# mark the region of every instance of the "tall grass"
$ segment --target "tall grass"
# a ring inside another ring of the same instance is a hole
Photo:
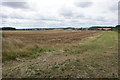
[[[2,52],[3,58],[2,56],[3,61],[10,60],[16,60],[16,58],[21,57],[32,57],[37,54],[37,55],[43,53],[47,51],[55,51],[55,49],[42,47],[40,45],[34,44],[26,44],[21,41],[22,40],[16,39],[8,38],[4,38],[2,39],[3,43],[2,41],[2,48],[3,46],[2,50],[3,48]]]

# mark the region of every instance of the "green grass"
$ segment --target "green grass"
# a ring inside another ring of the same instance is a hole
[[[2,34],[3,39],[5,36],[5,34]]]
[[[116,32],[108,31],[110,32],[105,32],[105,33],[99,36],[95,36],[96,38],[92,40],[91,38],[87,38],[85,39],[80,43],[83,43],[75,46],[66,47],[64,50],[66,52],[72,54],[81,54],[87,51],[92,50],[100,52],[102,52],[110,47],[115,46],[117,45],[115,40],[117,37],[117,32]]]

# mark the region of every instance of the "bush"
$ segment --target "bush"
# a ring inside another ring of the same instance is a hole
[[[120,34],[120,25],[116,25],[115,29],[113,30],[117,30]]]

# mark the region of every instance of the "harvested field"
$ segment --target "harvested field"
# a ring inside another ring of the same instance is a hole
[[[57,49],[65,47],[65,46],[78,44],[78,42],[84,38],[89,36],[93,36],[93,35],[101,33],[103,31],[83,31],[67,30],[63,30],[59,31],[55,30],[41,30],[39,31],[3,31],[2,36],[3,34],[3,40],[2,38],[3,44],[3,61],[13,59],[13,60],[17,58],[17,56],[27,56],[35,54],[37,52],[43,52],[41,53],[48,51],[53,51]]]
[[[30,44],[32,43],[42,45],[49,45],[54,44],[52,45],[59,44],[69,44],[76,43],[82,39],[86,37],[91,36],[97,33],[99,33],[102,31],[81,31],[67,30],[63,30],[59,31],[55,30],[44,30],[46,31],[42,30],[44,31],[3,31],[3,33],[6,39],[7,38],[18,39],[22,41],[26,44]]]
[[[3,43],[3,53],[2,51],[3,57],[2,55],[3,62],[2,67],[3,75],[2,73],[3,78],[71,78],[118,78],[118,45],[118,41],[117,32],[109,31],[85,31],[65,30],[44,30],[40,31],[3,31],[3,39],[2,37]]]

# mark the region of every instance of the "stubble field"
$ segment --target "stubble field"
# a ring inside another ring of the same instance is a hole
[[[79,78],[83,78],[81,77],[88,78],[103,78],[110,77],[108,78],[114,77],[118,77],[117,71],[118,69],[117,63],[118,55],[117,57],[118,52],[116,51],[118,50],[117,43],[118,39],[117,38],[117,34],[116,32],[108,31],[89,31],[85,30],[83,31],[77,30],[79,31],[73,30],[42,30],[40,31],[3,31],[2,34],[2,39],[3,43],[2,44],[3,50],[2,54],[3,64],[3,77],[6,78],[10,77],[19,78],[26,78],[30,77],[35,78],[54,78],[52,77],[60,78],[58,77],[64,78],[68,77]]]

